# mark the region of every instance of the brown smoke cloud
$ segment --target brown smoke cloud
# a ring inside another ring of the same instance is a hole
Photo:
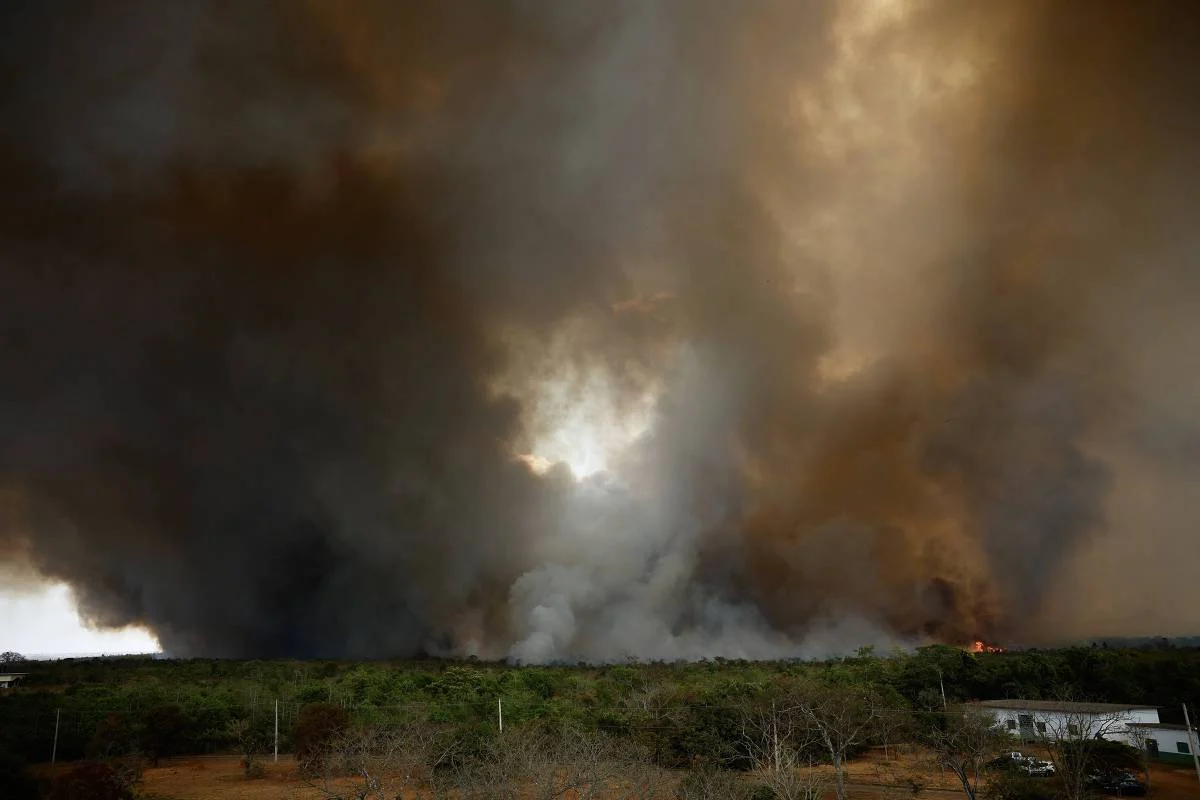
[[[68,581],[96,625],[146,624],[173,654],[343,656],[474,654],[518,660],[815,656],[876,644],[993,639],[1036,642],[1102,633],[1176,633],[1200,626],[1190,583],[1158,580],[1150,552],[1169,551],[1181,577],[1197,564],[1186,491],[1197,462],[1195,272],[1197,21],[1185,4],[1022,0],[1016,2],[619,0],[606,2],[99,2],[10,3],[3,13],[0,154],[0,552],[21,553],[19,572]]]

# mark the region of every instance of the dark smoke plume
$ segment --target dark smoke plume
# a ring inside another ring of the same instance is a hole
[[[1197,554],[1187,501],[1200,458],[1200,329],[1195,210],[1200,207],[1200,24],[1183,2],[715,0],[270,1],[16,0],[0,11],[0,539],[4,575],[67,581],[95,626],[146,625],[172,654],[371,657],[431,653],[521,660],[813,656],[876,645],[997,638],[1033,642],[1075,635],[1195,632]],[[1157,580],[1152,552],[1169,550],[1177,579]]]

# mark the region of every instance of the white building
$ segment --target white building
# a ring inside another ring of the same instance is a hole
[[[1162,761],[1189,765],[1193,764],[1193,755],[1197,750],[1197,736],[1194,732],[1190,737],[1185,725],[1160,723],[1155,723],[1133,723],[1128,726],[1136,732],[1134,736],[1135,742],[1144,745],[1151,758]]]
[[[8,689],[16,685],[27,673],[4,672],[0,672],[0,690]]]
[[[1142,705],[1008,699],[978,702],[976,706],[996,716],[997,722],[1013,735],[1024,741],[1053,741],[1072,737],[1102,738],[1130,743],[1130,724],[1159,724],[1158,707]]]

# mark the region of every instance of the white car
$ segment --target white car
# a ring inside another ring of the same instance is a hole
[[[1034,777],[1050,777],[1054,775],[1056,771],[1054,765],[1050,762],[1034,758],[1028,758],[1020,765],[1020,769],[1027,774]]]

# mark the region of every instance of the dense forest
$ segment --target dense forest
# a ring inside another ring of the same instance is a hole
[[[0,746],[33,762],[49,760],[57,713],[59,717],[58,757],[65,761],[84,757],[99,725],[111,717],[127,720],[131,728],[145,724],[147,715],[167,707],[178,709],[180,720],[169,744],[172,752],[198,754],[228,751],[236,746],[233,721],[273,728],[276,701],[280,711],[281,748],[289,752],[296,715],[305,704],[338,704],[354,719],[368,722],[402,718],[475,726],[495,725],[500,708],[507,723],[543,720],[604,728],[618,733],[654,731],[693,756],[704,749],[703,740],[748,697],[772,685],[798,679],[869,686],[896,708],[918,709],[940,704],[943,689],[948,702],[1015,697],[1033,699],[1069,696],[1099,701],[1162,705],[1163,720],[1174,721],[1182,702],[1200,699],[1200,648],[1111,649],[1102,646],[1049,651],[970,653],[951,647],[936,646],[882,656],[865,650],[852,657],[829,662],[742,662],[719,660],[686,664],[631,663],[603,666],[514,667],[478,662],[354,662],[173,660],[118,658],[33,662],[22,668],[30,673],[20,689],[0,697]]]

